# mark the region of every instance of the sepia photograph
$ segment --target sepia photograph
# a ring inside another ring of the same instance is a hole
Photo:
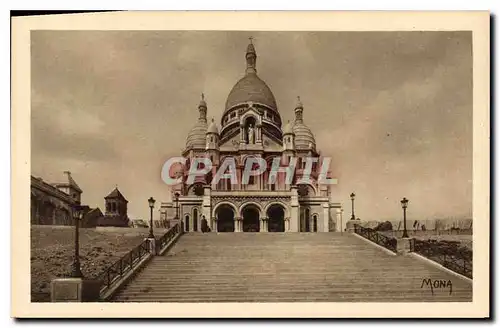
[[[201,28],[188,23],[202,20],[196,13],[169,13],[180,17],[165,27],[135,27],[125,14],[120,23],[99,29],[99,14],[88,28],[69,27],[70,17],[44,17],[40,27],[23,28],[23,60],[28,62],[21,87],[26,93],[18,116],[13,114],[13,134],[28,136],[26,150],[12,155],[30,164],[13,173],[13,182],[23,186],[17,202],[22,203],[22,218],[13,210],[13,222],[24,221],[12,231],[27,237],[19,262],[30,284],[18,277],[18,298],[57,316],[81,306],[87,315],[103,313],[84,307],[92,304],[101,309],[156,304],[159,313],[144,316],[162,316],[163,303],[169,303],[172,317],[190,313],[190,302],[197,306],[192,316],[232,316],[221,304],[255,306],[255,317],[269,314],[260,310],[281,303],[300,306],[294,316],[289,306],[273,314],[283,317],[308,316],[303,306],[352,307],[387,317],[414,314],[436,316],[429,307],[443,308],[441,314],[452,316],[488,314],[489,255],[489,86],[488,13],[461,13],[455,19],[471,14],[469,22],[483,22],[478,31],[487,32],[478,43],[475,28],[448,28],[443,15],[443,28],[400,29],[357,24],[343,28],[286,27],[260,28],[280,13],[260,17],[227,13],[223,16],[253,23],[248,29],[222,22]],[[381,303],[396,303],[411,310],[397,314]],[[151,22],[162,22],[162,13],[151,13]],[[313,21],[315,14],[295,13]],[[28,173],[30,193],[29,214],[27,204]],[[203,13],[210,22],[217,13]],[[122,17],[118,12],[100,17]],[[175,26],[183,17],[189,18],[186,23]],[[327,21],[328,16],[318,15],[318,21]],[[363,18],[352,13],[355,23]],[[439,22],[437,13],[429,17]]]

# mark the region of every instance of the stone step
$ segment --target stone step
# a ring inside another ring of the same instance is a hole
[[[136,299],[140,298],[147,299],[156,299],[167,298],[180,300],[181,299],[195,299],[205,300],[209,299],[230,300],[248,300],[252,299],[257,300],[271,298],[286,298],[298,300],[309,297],[314,298],[352,299],[361,298],[376,298],[383,299],[406,298],[410,297],[415,298],[440,298],[449,301],[452,299],[470,299],[470,292],[466,293],[456,293],[450,294],[445,292],[432,294],[430,290],[421,292],[416,290],[403,293],[393,293],[385,291],[373,292],[345,293],[333,292],[332,293],[315,291],[294,291],[289,293],[281,292],[253,292],[249,291],[245,292],[207,293],[182,293],[182,292],[171,294],[149,292],[151,293],[131,293],[116,298],[131,298]]]
[[[333,294],[315,295],[311,293],[305,293],[301,295],[272,294],[252,295],[241,296],[212,294],[210,295],[189,295],[181,294],[169,296],[159,295],[133,295],[117,298],[116,301],[151,302],[292,302],[317,301],[340,302],[451,302],[470,302],[472,298],[468,294],[447,296],[445,295],[433,295],[429,292],[425,293],[395,294],[385,292],[382,294],[366,294],[368,293],[343,295]]]
[[[152,281],[139,281],[127,287],[126,291],[139,290],[147,287],[151,287],[162,290],[190,289],[192,288],[202,290],[202,289],[211,290],[215,288],[241,289],[245,289],[263,288],[269,290],[276,290],[284,288],[292,290],[299,289],[313,290],[318,288],[333,289],[341,289],[346,288],[350,289],[375,290],[376,288],[395,289],[419,289],[422,285],[421,281],[414,280],[402,283],[397,281],[388,281],[381,283],[370,283],[358,284],[350,282],[333,283],[315,280],[305,281],[248,281],[244,282],[240,281],[227,282],[227,281],[198,280],[193,282],[167,281],[159,283]],[[470,286],[453,282],[453,291],[472,290]],[[428,288],[425,284],[422,288]]]
[[[333,286],[326,284],[316,284],[312,287],[306,286],[286,284],[280,285],[265,284],[253,285],[224,285],[220,284],[206,285],[184,285],[180,286],[170,285],[137,284],[127,289],[127,293],[140,293],[144,292],[151,293],[188,293],[211,294],[215,291],[218,293],[256,292],[269,293],[297,292],[314,293],[332,292],[346,294],[361,292],[367,293],[382,292],[393,292],[396,285],[401,293],[406,293],[410,291],[417,291],[424,289],[430,292],[430,288],[426,286],[420,288],[420,285],[405,286],[394,284],[377,285],[376,287],[371,286],[343,285]],[[452,294],[469,293],[471,289],[462,289],[455,286],[452,290]],[[434,294],[446,293],[449,294],[449,288],[435,289]],[[367,287],[370,290],[367,292]]]
[[[359,238],[348,234],[309,233],[275,234],[270,233],[218,234],[189,233],[182,236],[166,256],[155,257],[136,277],[115,296],[114,301],[153,302],[269,302],[326,301],[373,302],[472,301],[472,285],[468,282],[428,264],[409,257],[391,255]],[[428,286],[421,288],[423,278],[451,280],[454,287],[451,296],[448,289],[435,289],[433,296]]]

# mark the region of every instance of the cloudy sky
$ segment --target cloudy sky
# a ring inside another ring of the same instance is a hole
[[[147,200],[151,195],[159,201],[170,201],[169,189],[160,179],[161,166],[168,157],[179,155],[189,130],[197,120],[197,107],[202,91],[207,96],[208,116],[220,120],[228,92],[245,71],[244,56],[249,37],[253,36],[257,54],[257,72],[274,92],[283,121],[292,120],[296,98],[299,94],[304,105],[304,120],[316,136],[317,146],[324,156],[332,156],[331,170],[340,183],[332,188],[333,200],[343,203],[350,216],[350,192],[356,192],[356,213],[362,220],[401,218],[400,198],[410,198],[408,217],[412,219],[439,217],[470,217],[472,213],[472,42],[470,32],[200,32],[148,31],[134,32],[82,31],[37,31],[31,33],[32,77],[32,174],[51,182],[61,180],[68,169],[84,191],[83,203],[103,209],[105,196],[117,185],[128,200],[130,216],[149,218]]]

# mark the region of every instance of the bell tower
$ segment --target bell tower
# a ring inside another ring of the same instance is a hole
[[[128,202],[121,192],[118,190],[117,186],[113,191],[105,197],[105,215],[99,225],[104,226],[128,226]]]

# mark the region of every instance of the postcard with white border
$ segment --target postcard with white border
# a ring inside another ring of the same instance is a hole
[[[489,318],[490,259],[489,46],[489,12],[164,12],[158,11],[50,15],[12,18],[12,317],[255,318],[453,318]]]

